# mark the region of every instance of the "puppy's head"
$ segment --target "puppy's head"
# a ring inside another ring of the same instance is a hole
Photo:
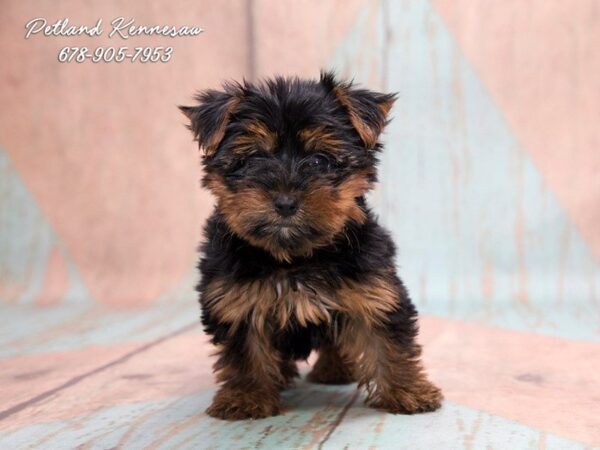
[[[207,90],[197,95],[198,106],[180,107],[190,121],[189,126],[202,150],[205,173],[202,184],[216,195],[218,209],[234,232],[252,244],[266,250],[279,260],[290,261],[295,256],[309,256],[315,248],[329,245],[349,221],[361,222],[366,219],[362,198],[376,180],[376,151],[380,148],[378,138],[386,123],[388,113],[394,101],[394,95],[377,93],[356,88],[350,83],[338,82],[331,73],[322,73],[319,81],[277,78],[258,84],[226,84],[222,91]]]

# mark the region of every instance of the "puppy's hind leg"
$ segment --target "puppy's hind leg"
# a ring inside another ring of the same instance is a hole
[[[318,351],[318,358],[307,378],[310,382],[322,384],[330,384],[335,385],[348,384],[356,381],[351,364],[341,356],[338,348],[331,343],[326,343],[321,346]]]

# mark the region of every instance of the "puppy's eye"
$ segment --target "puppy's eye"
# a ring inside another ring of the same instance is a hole
[[[314,171],[324,172],[330,170],[331,165],[329,160],[325,156],[317,154],[310,157],[306,164]]]
[[[234,172],[239,170],[243,168],[247,165],[247,158],[239,158],[232,163],[229,170]]]
[[[256,152],[248,154],[241,156],[239,154],[229,167],[229,172],[235,175],[244,169],[249,168],[254,168],[263,163],[270,158],[270,155],[264,152]]]

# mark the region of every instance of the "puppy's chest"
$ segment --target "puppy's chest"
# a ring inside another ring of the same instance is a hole
[[[256,326],[261,327],[266,321],[273,322],[282,329],[294,321],[304,328],[310,324],[316,325],[331,322],[334,311],[339,311],[341,307],[336,290],[312,281],[300,281],[285,274],[279,274],[260,280],[256,280],[227,287],[221,284],[211,285],[205,294],[207,306],[221,321],[235,325],[239,325],[243,321],[247,321]]]
[[[302,282],[284,276],[270,280],[275,289],[271,296],[265,295],[264,312],[259,305],[254,314],[262,315],[265,313],[275,319],[282,329],[291,319],[295,319],[303,328],[309,324],[318,324],[331,321],[332,313],[340,309],[340,305],[335,290],[308,282]]]

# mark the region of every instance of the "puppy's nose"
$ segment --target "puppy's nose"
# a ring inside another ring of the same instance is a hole
[[[283,217],[287,217],[291,216],[296,213],[297,209],[297,202],[295,198],[288,194],[279,194],[274,201],[275,208],[278,213]]]

